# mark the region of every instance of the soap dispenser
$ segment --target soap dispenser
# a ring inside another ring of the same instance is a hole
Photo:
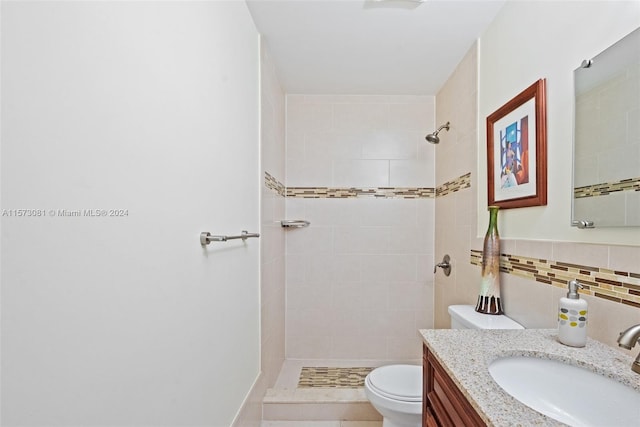
[[[563,344],[574,347],[583,347],[586,345],[587,333],[587,301],[580,299],[578,292],[578,288],[584,288],[577,280],[571,280],[568,284],[568,292],[566,297],[560,297],[558,315],[558,340]]]

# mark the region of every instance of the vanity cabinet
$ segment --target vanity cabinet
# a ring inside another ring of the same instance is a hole
[[[442,427],[481,426],[486,425],[436,359],[424,344],[423,349],[423,427]]]

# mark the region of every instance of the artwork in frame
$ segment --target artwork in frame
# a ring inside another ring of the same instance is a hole
[[[547,205],[546,127],[545,79],[540,79],[487,117],[488,206],[498,206],[503,209]]]

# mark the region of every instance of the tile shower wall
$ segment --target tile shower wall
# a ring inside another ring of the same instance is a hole
[[[469,263],[469,250],[471,241],[475,241],[476,229],[477,159],[477,46],[474,45],[464,57],[436,97],[437,113],[437,123],[451,121],[452,125],[450,132],[441,134],[441,141],[437,148],[436,182],[439,187],[446,183],[466,174],[470,174],[470,186],[459,191],[441,195],[436,200],[435,255],[438,260],[445,254],[449,254],[453,266],[451,274],[448,278],[439,270],[435,277],[435,326],[439,328],[449,327],[449,318],[447,307],[452,304],[475,304],[479,275],[477,268]]]
[[[484,216],[488,225],[488,212],[476,212],[476,201],[479,181],[475,165],[477,155],[476,118],[476,101],[477,51],[474,45],[436,97],[438,122],[449,120],[458,125],[448,134],[443,134],[437,155],[436,180],[439,186],[466,171],[471,171],[471,187],[436,198],[435,258],[449,252],[452,258],[453,268],[451,276],[447,277],[438,272],[435,282],[435,328],[448,328],[450,323],[447,307],[453,304],[475,304],[480,280],[480,268],[477,264],[478,251],[482,250],[483,239],[476,236],[476,215]],[[599,290],[600,295],[582,295],[589,303],[589,336],[617,348],[615,341],[620,331],[640,321],[640,309],[634,305],[636,288],[634,284],[639,284],[640,247],[599,245],[523,240],[511,240],[502,238],[501,253],[508,254],[524,263],[531,262],[531,270],[540,270],[540,264],[551,269],[550,265],[577,265],[583,268],[559,268],[555,277],[563,277],[575,269],[586,281],[585,275],[600,276],[596,271],[604,272],[602,278],[618,274],[626,275],[628,297],[608,300],[615,293]],[[528,328],[556,328],[558,299],[567,293],[556,281],[537,277],[524,271],[508,271],[514,264],[503,256],[507,262],[501,264],[501,291],[506,314]],[[624,292],[625,286],[618,286],[613,290]],[[609,285],[601,283],[602,289]]]
[[[261,135],[262,177],[271,176],[269,185],[265,182],[262,187],[261,238],[261,323],[262,352],[261,357],[262,371],[270,387],[274,384],[284,359],[285,335],[285,235],[279,221],[285,217],[285,203],[283,187],[285,176],[285,97],[278,80],[275,67],[263,42],[261,70],[262,74],[261,87]]]
[[[274,385],[284,360],[285,338],[285,237],[278,220],[284,218],[285,206],[284,194],[285,124],[285,97],[277,78],[276,70],[269,54],[268,48],[263,39],[261,46],[261,180],[263,180],[261,200],[261,227],[260,231],[261,259],[261,373],[243,407],[233,423],[233,427],[260,427],[262,420],[262,402],[266,389]]]
[[[420,358],[420,340],[416,329],[432,327],[434,197],[408,199],[360,195],[349,198],[306,198],[286,197],[286,218],[309,220],[311,227],[286,231],[287,283],[286,338],[286,358],[322,358],[407,360]],[[423,137],[434,129],[434,98],[430,96],[337,96],[287,95],[287,187],[369,188],[408,187],[416,188],[434,187],[434,149]]]

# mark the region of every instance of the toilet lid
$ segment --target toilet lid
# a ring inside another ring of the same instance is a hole
[[[374,369],[367,377],[367,381],[371,389],[382,395],[391,399],[412,402],[420,402],[422,399],[422,367],[411,365],[389,365]]]

